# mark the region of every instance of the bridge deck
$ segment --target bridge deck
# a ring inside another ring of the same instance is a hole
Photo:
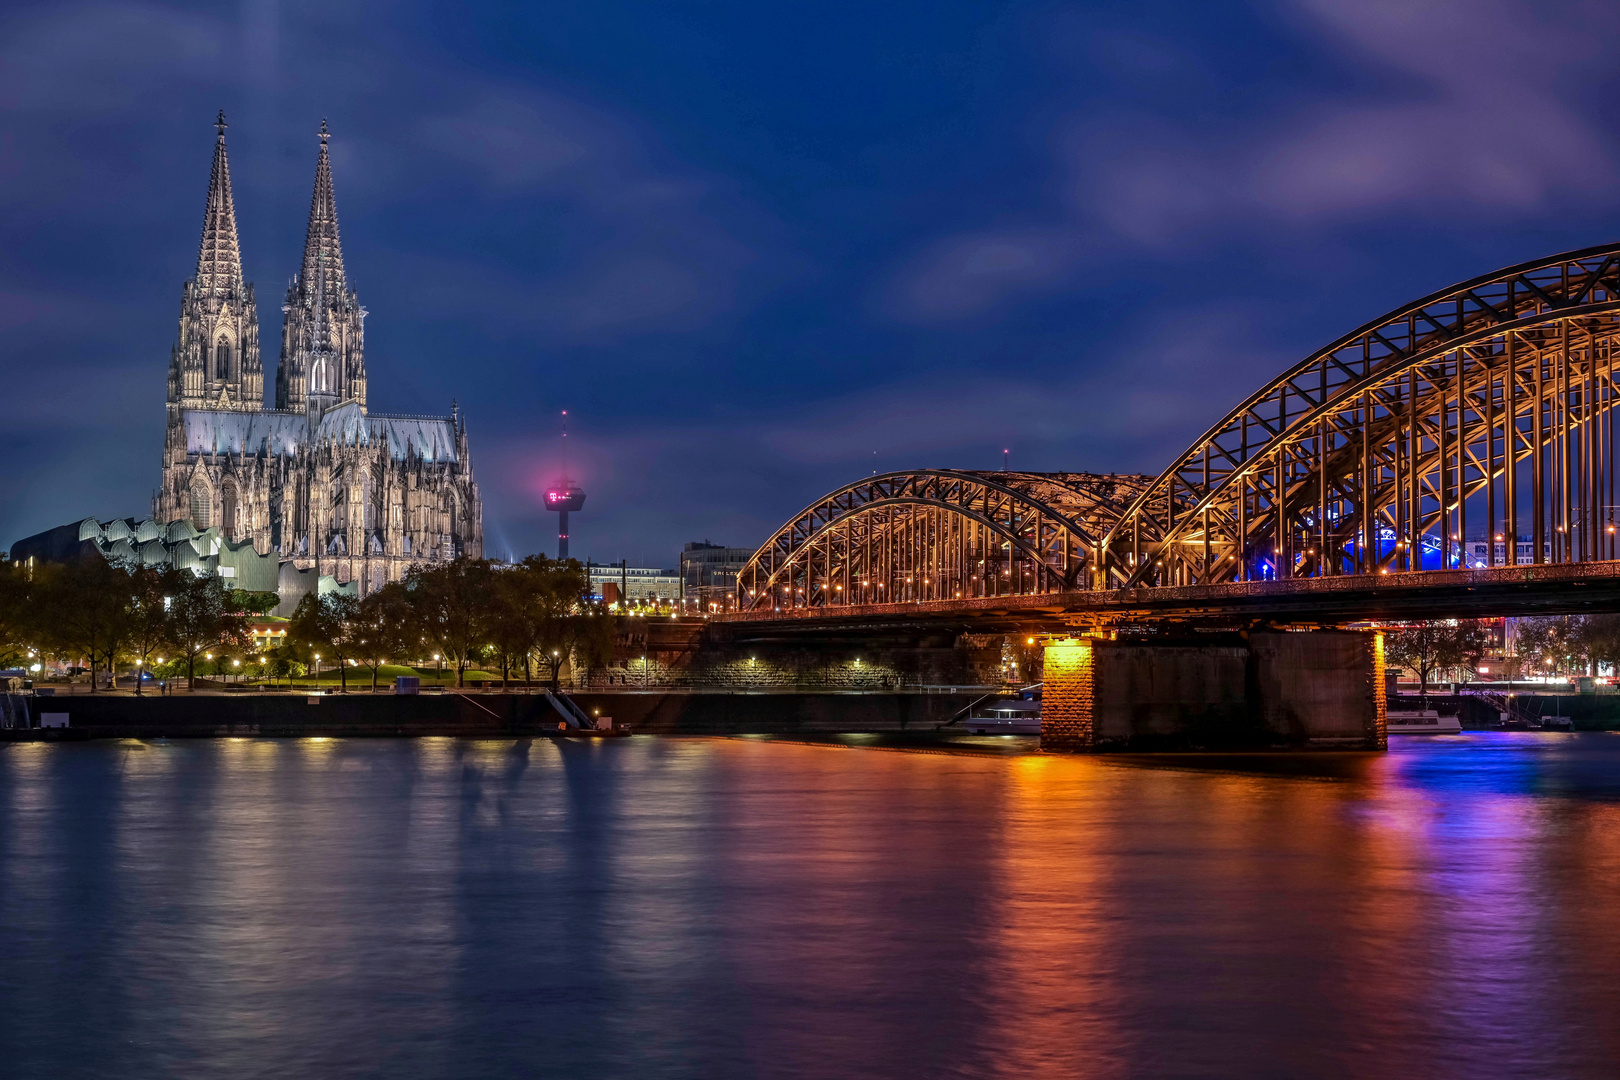
[[[820,606],[716,615],[712,621],[723,625],[804,630],[874,624],[963,623],[990,629],[1003,627],[1025,629],[1179,620],[1225,624],[1262,620],[1284,623],[1333,624],[1365,620],[1561,614],[1620,609],[1620,560],[1587,563],[1508,566],[1487,569],[1428,571],[1186,586],[1067,592],[910,603]]]

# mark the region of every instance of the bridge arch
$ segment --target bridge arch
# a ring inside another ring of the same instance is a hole
[[[1511,267],[1422,298],[1354,331],[1306,358],[1241,403],[1142,491],[1099,542],[1090,582],[1093,588],[1206,584],[1280,577],[1370,574],[1518,562],[1573,562],[1616,558],[1616,339],[1620,334],[1620,245],[1603,245]]]
[[[741,610],[859,605],[1057,592],[1083,587],[1100,539],[1153,478],[1139,475],[919,470],[868,477],[833,491],[805,508],[768,540],[739,572],[735,602]]]

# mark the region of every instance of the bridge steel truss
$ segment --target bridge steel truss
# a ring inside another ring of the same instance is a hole
[[[1620,245],[1609,245],[1519,265],[1431,295],[1368,324],[1305,359],[1238,406],[1140,493],[1098,542],[1089,585],[1094,589],[1176,586],[1500,565],[1519,562],[1520,538],[1528,541],[1527,562],[1575,563],[1616,558],[1616,337],[1620,332]],[[1466,551],[1468,539],[1486,537],[1484,559]]]
[[[1151,476],[925,470],[872,476],[839,489],[807,507],[761,547],[738,574],[738,609],[759,611],[957,600],[1063,592],[1085,587],[1100,538],[1152,480]]]

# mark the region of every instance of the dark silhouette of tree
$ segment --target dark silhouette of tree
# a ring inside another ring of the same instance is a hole
[[[188,572],[167,566],[138,568],[131,573],[131,600],[128,648],[136,663],[136,695],[144,694],[142,676],[152,655],[172,644],[170,603],[185,585],[180,576]]]
[[[278,592],[231,589],[231,604],[234,610],[257,616],[265,616],[279,604],[280,598]]]
[[[32,640],[32,625],[30,591],[30,583],[25,567],[0,558],[0,667],[27,666],[23,663]]]
[[[169,641],[186,665],[188,690],[194,689],[197,657],[212,649],[238,648],[245,651],[253,648],[246,615],[235,609],[231,602],[230,591],[218,577],[182,572],[177,579],[178,589],[170,599]]]
[[[524,560],[509,572],[519,574],[530,602],[527,658],[532,656],[546,666],[550,687],[554,692],[559,688],[561,667],[567,662],[582,670],[604,661],[610,656],[616,619],[591,600],[589,574],[577,560],[555,560],[537,554]]]
[[[302,599],[288,623],[287,636],[302,648],[335,659],[340,675],[340,691],[346,693],[346,670],[349,660],[354,659],[360,620],[360,600],[351,594],[333,592],[323,596],[312,593]]]
[[[397,660],[407,656],[420,637],[410,599],[402,583],[392,582],[371,593],[360,601],[351,649],[356,660],[372,670],[372,693],[377,692],[379,668],[391,659]]]
[[[1426,705],[1427,685],[1431,675],[1437,671],[1458,667],[1477,658],[1485,651],[1488,639],[1486,627],[1476,620],[1442,620],[1429,621],[1387,632],[1385,638],[1385,648],[1387,661],[1416,674],[1420,683],[1420,700]]]
[[[1588,669],[1593,638],[1588,629],[1586,616],[1542,616],[1517,619],[1515,627],[1515,648],[1528,669],[1542,675],[1553,673],[1564,674],[1576,670]]]
[[[494,570],[488,560],[459,557],[448,563],[427,567],[416,567],[408,572],[404,584],[422,636],[432,643],[455,666],[457,687],[462,687],[469,661],[489,639]]]
[[[35,568],[31,601],[35,634],[56,657],[70,662],[83,657],[89,670],[91,691],[97,692],[97,675],[104,661],[110,677],[117,657],[129,633],[132,620],[133,587],[131,571],[100,558],[89,558],[78,561]]]

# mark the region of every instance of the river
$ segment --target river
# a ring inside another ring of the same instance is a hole
[[[787,1077],[1613,1077],[1620,1068],[1620,735],[1521,733],[1394,739],[1390,753],[1129,759],[813,746],[761,739],[634,738],[599,742],[408,740],[218,740],[0,745],[0,1075],[8,1077],[483,1077],[678,1078]],[[1027,743],[986,738],[978,749]]]

